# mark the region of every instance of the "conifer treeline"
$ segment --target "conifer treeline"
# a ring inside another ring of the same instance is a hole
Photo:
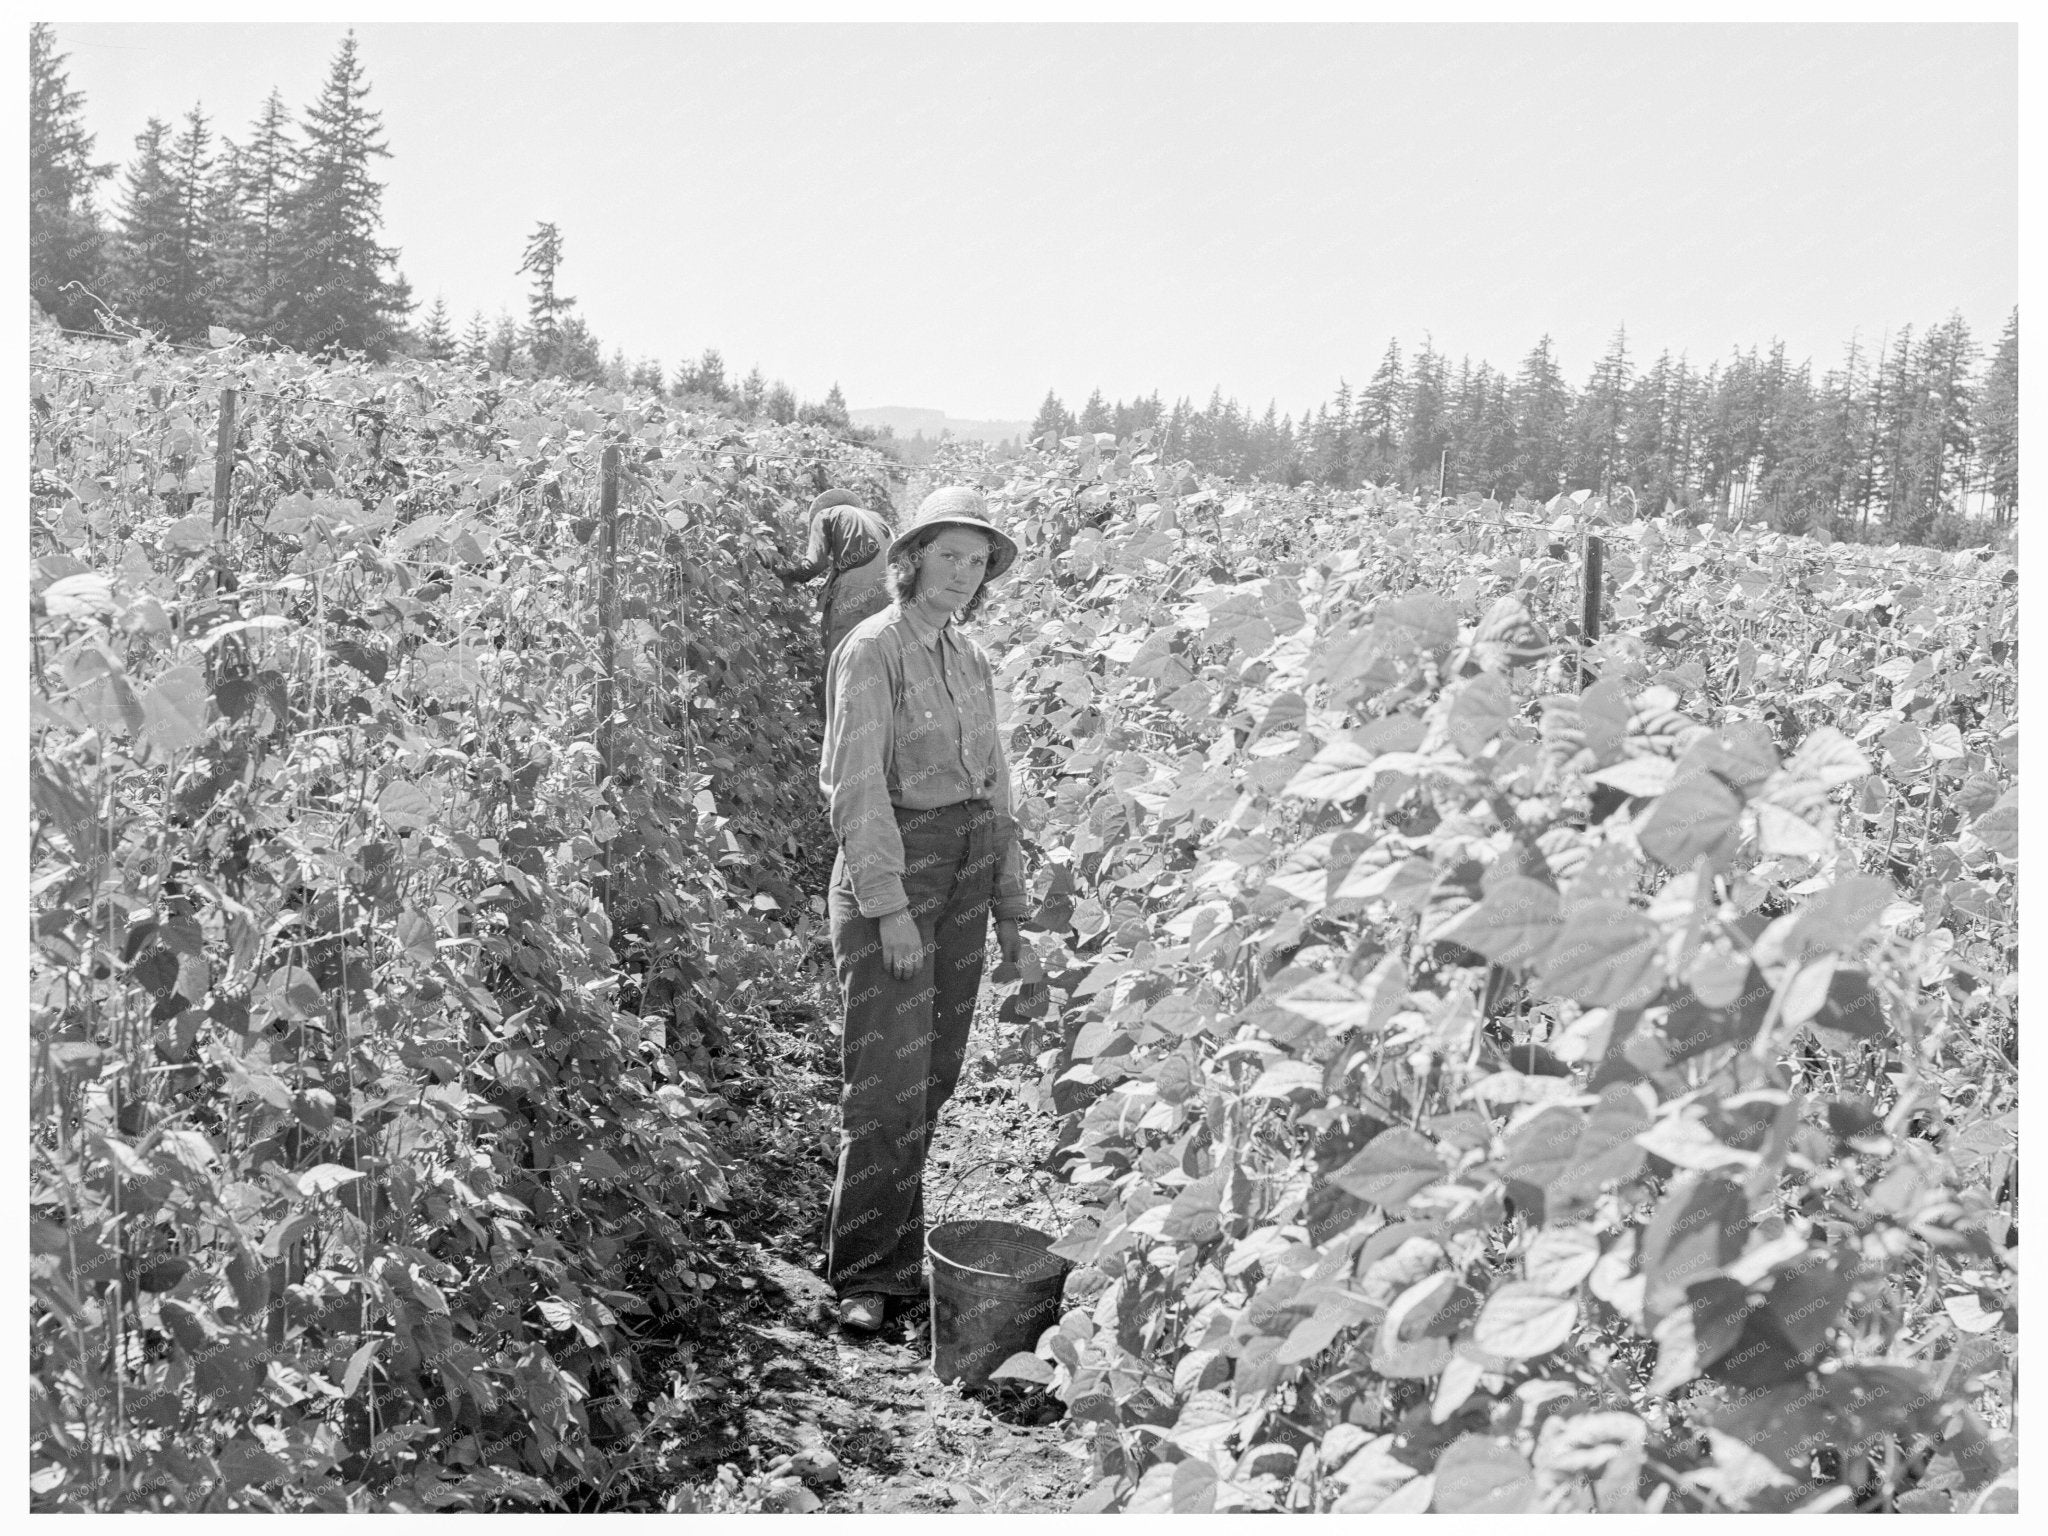
[[[200,105],[192,107],[178,131],[158,117],[149,118],[117,188],[118,214],[104,225],[94,194],[117,168],[93,160],[93,139],[82,126],[83,98],[70,88],[50,26],[38,23],[31,33],[30,288],[34,301],[66,328],[94,329],[103,311],[172,341],[202,341],[215,325],[312,353],[338,348],[383,357],[398,346],[412,302],[393,249],[380,244],[382,185],[370,174],[374,161],[388,155],[352,34],[343,39],[320,95],[295,124],[277,92],[268,98],[242,144],[217,135]]]
[[[66,329],[96,330],[104,312],[174,343],[204,343],[212,326],[304,352],[350,351],[381,360],[395,353],[427,356],[524,376],[550,376],[657,392],[752,418],[816,423],[855,435],[838,385],[820,402],[800,401],[786,384],[754,370],[734,379],[714,347],[666,379],[659,364],[604,349],[558,283],[567,243],[554,223],[540,223],[516,267],[532,281],[526,323],[474,312],[460,334],[440,296],[411,326],[412,292],[396,268],[398,250],[380,244],[382,185],[371,175],[375,161],[389,156],[352,32],[340,44],[319,97],[296,123],[274,90],[240,144],[218,135],[199,105],[186,114],[181,131],[154,117],[137,138],[134,158],[119,176],[113,217],[103,220],[95,194],[118,168],[94,161],[94,141],[83,125],[83,96],[71,88],[51,26],[39,22],[31,30],[30,285],[33,301]]]
[[[1032,433],[1162,428],[1168,452],[1222,475],[1349,488],[1367,483],[1449,493],[1547,498],[1561,490],[1633,491],[1644,510],[1741,505],[1788,528],[1823,524],[1840,533],[1881,531],[1886,539],[1925,540],[1981,491],[1997,523],[2010,521],[2018,500],[2018,313],[2015,308],[1988,360],[1958,315],[1918,333],[1908,328],[1871,347],[1852,340],[1839,363],[1816,377],[1810,362],[1790,362],[1781,343],[1739,352],[1702,370],[1667,352],[1639,371],[1619,330],[1581,390],[1569,387],[1546,335],[1511,375],[1469,358],[1453,363],[1427,342],[1406,362],[1396,341],[1358,393],[1345,384],[1298,423],[1270,406],[1257,418],[1216,391],[1200,410],[1183,397],[1167,410],[1158,396],[1110,404],[1095,390],[1077,417],[1049,391]]]

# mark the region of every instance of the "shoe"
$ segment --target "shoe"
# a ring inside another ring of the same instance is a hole
[[[885,1313],[885,1298],[878,1294],[865,1293],[841,1298],[838,1309],[841,1327],[850,1331],[869,1333],[879,1332],[883,1325]]]

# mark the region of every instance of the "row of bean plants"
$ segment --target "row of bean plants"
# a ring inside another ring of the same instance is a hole
[[[2015,1508],[2017,867],[2016,570],[2008,554],[1838,548],[1752,529],[1639,518],[1583,493],[1547,504],[1421,506],[1384,491],[1341,498],[1202,485],[1137,442],[1077,439],[1002,461],[959,455],[949,472],[978,479],[1025,545],[1025,561],[986,613],[1034,873],[1033,965],[1053,1003],[1021,988],[1004,1012],[1035,1030],[1045,1099],[1066,1115],[1061,1162],[1094,1206],[1058,1247],[1074,1263],[1063,1320],[1004,1371],[1057,1389],[1096,1477],[1084,1509],[1357,1511],[1975,1509]],[[1606,546],[1601,633],[1580,636],[1584,538]]]
[[[745,430],[646,401],[429,365],[327,365],[230,346],[194,352],[38,338],[31,362],[31,1489],[36,1508],[214,1510],[558,1506],[594,1498],[677,1407],[658,1369],[667,1339],[714,1280],[695,1262],[724,1190],[710,1054],[730,1020],[776,994],[805,946],[791,928],[818,819],[807,705],[815,623],[765,564],[789,556],[801,507],[824,484],[879,484],[876,458],[807,427]],[[214,520],[221,389],[236,388],[227,521]],[[600,516],[599,463],[609,445],[622,464],[616,535]],[[613,712],[596,718],[608,668]]]

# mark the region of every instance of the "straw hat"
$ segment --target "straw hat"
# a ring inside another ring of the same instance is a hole
[[[1003,574],[1015,561],[1019,551],[1015,542],[989,520],[987,503],[980,493],[969,487],[956,485],[937,489],[924,500],[910,524],[893,541],[889,551],[891,559],[926,540],[945,528],[955,527],[985,534],[991,541],[990,560],[983,579],[990,582]]]

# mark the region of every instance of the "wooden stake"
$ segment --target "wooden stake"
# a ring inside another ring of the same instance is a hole
[[[1583,593],[1581,631],[1580,686],[1583,691],[1593,680],[1585,658],[1599,636],[1602,595],[1604,545],[1599,535],[1587,534],[1584,543]]]
[[[230,512],[230,497],[237,393],[233,386],[222,389],[216,448],[213,500],[213,523],[217,534],[228,531]]]
[[[216,440],[212,516],[212,569],[205,579],[206,599],[222,604],[221,618],[233,618],[238,610],[238,576],[228,557],[225,541],[231,530],[231,488],[236,421],[237,390],[231,386],[222,389]],[[205,658],[209,689],[223,676],[240,675],[247,667],[242,635],[231,635]]]
[[[615,738],[613,718],[616,709],[615,668],[616,630],[618,625],[617,562],[619,485],[619,448],[608,444],[601,455],[600,532],[602,543],[599,579],[599,636],[600,670],[596,692],[597,736],[601,782],[610,780],[615,772]],[[604,842],[604,863],[599,900],[607,916],[611,916],[614,890],[613,869],[614,838]],[[605,786],[604,793],[616,812],[618,805],[615,786]]]
[[[619,617],[616,577],[619,485],[619,449],[613,444],[602,450],[600,516],[602,544],[599,597],[599,624],[600,672],[596,694],[598,739],[597,743],[604,776],[609,778],[614,771],[614,735],[612,719],[615,709],[615,633]]]

